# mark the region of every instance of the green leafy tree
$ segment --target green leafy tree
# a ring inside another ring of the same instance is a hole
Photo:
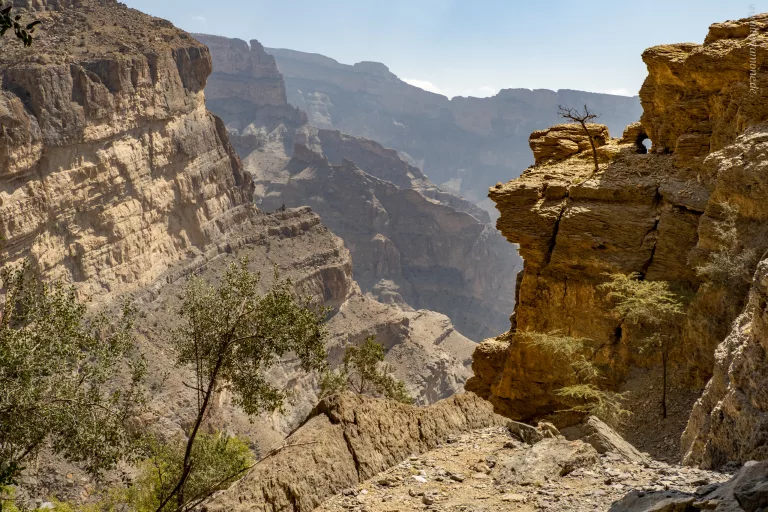
[[[643,335],[640,338],[638,348],[640,352],[654,351],[659,354],[662,364],[662,392],[661,405],[663,418],[667,418],[667,403],[668,365],[670,355],[681,339],[680,324],[685,313],[683,298],[678,294],[672,291],[668,282],[642,280],[640,274],[634,273],[629,275],[619,274],[608,274],[609,281],[598,286],[598,288],[607,292],[609,298],[614,301],[613,312],[623,321],[635,325]]]
[[[260,274],[249,272],[247,259],[229,266],[218,287],[214,287],[195,277],[188,283],[180,312],[184,325],[173,334],[178,366],[191,368],[196,379],[194,384],[187,384],[197,392],[196,415],[171,485],[156,510],[161,511],[173,510],[180,511],[188,510],[198,498],[200,492],[193,483],[204,480],[197,474],[205,468],[195,462],[195,447],[201,427],[209,414],[211,403],[216,393],[228,389],[232,394],[234,403],[249,415],[282,408],[287,393],[270,383],[267,372],[289,353],[297,355],[305,371],[325,369],[327,332],[324,323],[326,311],[313,303],[310,297],[296,298],[290,280],[280,280],[276,271],[274,284],[265,294],[259,292]]]
[[[194,469],[186,479],[184,488],[186,499],[184,510],[192,510],[215,492],[226,488],[240,477],[253,463],[252,452],[243,440],[218,432],[211,434],[198,434],[190,458]],[[153,454],[140,466],[138,476],[133,484],[125,493],[125,498],[121,500],[137,512],[152,512],[159,509],[161,503],[167,502],[161,510],[175,511],[177,505],[166,500],[179,480],[184,467],[186,439],[166,444],[156,443],[152,450]]]
[[[17,38],[21,41],[24,46],[28,47],[32,45],[33,39],[33,34],[37,25],[41,24],[41,21],[37,20],[24,24],[21,15],[15,15],[12,13],[13,5],[5,7],[3,2],[0,0],[0,37],[3,37],[8,30],[12,30]]]
[[[722,213],[722,220],[714,222],[714,234],[719,246],[709,254],[705,263],[696,268],[697,274],[705,278],[712,283],[724,286],[734,286],[748,283],[752,276],[756,252],[752,249],[744,249],[743,245],[736,226],[738,218],[739,207],[725,201],[719,205]]]
[[[385,352],[383,346],[375,341],[375,336],[369,336],[361,346],[350,346],[346,348],[341,369],[326,372],[321,379],[321,396],[326,396],[346,391],[383,397],[410,404],[414,402],[413,398],[408,395],[404,382],[396,379],[391,375],[392,369],[387,365],[383,364]]]
[[[567,369],[568,379],[576,383],[556,389],[555,394],[572,405],[566,411],[595,415],[607,423],[617,426],[629,413],[622,406],[626,398],[624,394],[602,390],[598,384],[602,378],[602,372],[594,360],[596,354],[591,347],[591,340],[565,335],[558,331],[548,333],[530,332],[520,332],[515,335],[523,342],[551,356],[554,364]]]
[[[145,369],[144,360],[138,353],[132,333],[134,310],[126,304],[115,324],[105,312],[86,320],[86,306],[77,300],[74,290],[61,283],[43,284],[33,274],[28,261],[18,266],[5,266],[0,273],[2,292],[0,296],[0,486],[14,485],[27,464],[46,446],[70,461],[80,463],[95,475],[136,453],[136,435],[126,426],[144,405],[143,380]],[[117,388],[108,384],[117,373],[128,379],[124,387]]]

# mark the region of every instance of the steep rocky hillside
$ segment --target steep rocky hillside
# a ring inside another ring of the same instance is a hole
[[[622,139],[608,139],[600,148],[601,170],[593,175],[583,136],[566,125],[532,133],[530,143],[537,161],[518,179],[491,189],[490,196],[501,213],[497,226],[510,241],[518,243],[526,266],[521,274],[514,322],[518,331],[560,331],[596,340],[597,360],[611,368],[606,387],[632,389],[644,374],[647,379],[643,387],[658,386],[658,355],[631,350],[638,333],[610,313],[612,303],[597,288],[606,272],[639,273],[647,280],[664,280],[689,297],[687,320],[682,324],[683,348],[672,355],[673,379],[681,388],[679,414],[665,422],[646,410],[633,421],[633,428],[651,436],[687,419],[691,405],[693,409],[681,446],[686,462],[711,467],[767,457],[764,447],[768,406],[765,395],[765,296],[766,204],[768,184],[764,170],[767,111],[764,106],[768,82],[764,73],[756,73],[750,86],[750,48],[757,48],[756,70],[763,69],[768,38],[765,34],[767,15],[712,25],[703,45],[684,44],[653,47],[642,55],[650,73],[640,93],[644,111],[641,124],[629,126]],[[553,367],[548,357],[516,338],[514,330],[479,347],[474,356],[475,378],[467,386],[490,398],[499,411],[518,419],[549,414],[562,405],[553,391],[570,382],[562,368]],[[723,246],[734,254],[750,255],[744,278],[719,282],[697,274],[695,269]],[[724,242],[716,227],[724,221],[724,202],[738,208],[735,241]],[[646,155],[638,142],[649,136],[654,149]],[[703,396],[694,405],[682,395],[694,397],[708,380]]]
[[[614,133],[640,118],[641,110],[637,97],[633,98],[568,90],[553,91],[547,90],[505,89],[492,98],[448,98],[412,86],[402,81],[383,64],[374,62],[361,62],[354,65],[345,65],[325,56],[283,49],[267,48],[267,52],[275,56],[278,68],[285,78],[288,101],[307,112],[311,124],[319,128],[335,129],[351,135],[373,139],[406,155],[410,162],[419,167],[435,182],[495,212],[486,197],[488,187],[516,176],[532,162],[526,139],[533,130],[544,128],[557,122],[557,104],[579,106],[586,103],[601,115],[601,119]]]
[[[306,123],[302,113],[289,106],[278,84],[279,74],[272,59],[255,40],[249,45],[242,41],[197,35],[213,52],[214,72],[206,91],[211,109],[221,105],[221,113],[232,139],[255,183],[256,202],[267,211],[287,206],[310,205],[333,231],[344,239],[355,262],[355,276],[364,291],[372,293],[384,302],[397,302],[403,306],[436,311],[448,315],[462,334],[478,341],[506,330],[509,326],[508,315],[514,303],[514,277],[520,265],[516,251],[488,224],[490,217],[481,208],[436,186],[417,168],[404,161],[397,152],[368,139],[353,137],[334,130],[318,129]],[[260,83],[266,90],[261,93],[255,92]]]
[[[0,178],[3,192],[0,207],[0,233],[3,237],[3,261],[30,257],[42,275],[74,282],[86,296],[121,292],[151,283],[172,263],[195,256],[201,249],[212,244],[240,216],[252,197],[251,177],[243,172],[235,152],[229,147],[225,127],[205,107],[203,89],[212,66],[207,48],[163,19],[155,19],[105,0],[77,3],[38,12],[47,28],[29,50],[6,37],[0,43],[0,74],[3,78],[0,93]],[[139,31],[147,31],[147,37],[135,37]]]

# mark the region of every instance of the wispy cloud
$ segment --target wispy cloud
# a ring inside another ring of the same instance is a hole
[[[203,16],[198,15],[194,15],[190,17],[193,20],[202,23],[207,23],[207,19]]]
[[[442,90],[431,82],[430,81],[414,79],[403,78],[403,81],[409,84],[427,91],[439,94],[445,94]]]
[[[609,94],[623,96],[633,96],[637,94],[637,92],[630,92],[628,89],[624,88],[618,88],[614,89],[610,89],[599,91],[605,94]]]

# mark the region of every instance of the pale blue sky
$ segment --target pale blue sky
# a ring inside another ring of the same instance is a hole
[[[398,76],[414,84],[451,96],[458,95],[488,96],[508,87],[561,89],[566,88],[623,94],[636,94],[647,72],[639,54],[648,46],[685,41],[702,42],[711,23],[768,11],[768,0],[657,0],[609,2],[550,0],[127,0],[127,5],[169,20],[185,30],[261,41],[263,45],[319,53],[348,64],[364,60],[383,62]]]

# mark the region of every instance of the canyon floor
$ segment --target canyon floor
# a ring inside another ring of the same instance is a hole
[[[611,452],[592,458],[579,453],[580,442],[550,439],[548,447],[541,447],[541,443],[531,446],[515,440],[504,426],[475,431],[451,438],[444,445],[418,456],[413,456],[394,467],[330,499],[316,510],[320,512],[358,511],[363,512],[397,512],[426,510],[460,512],[563,510],[578,512],[606,510],[632,490],[644,492],[666,491],[690,493],[709,491],[709,485],[726,481],[732,475],[667,464],[659,461],[635,462]],[[565,465],[551,464],[538,460],[542,456],[550,461],[563,461]],[[574,469],[561,477],[558,472],[568,471],[570,465]]]

